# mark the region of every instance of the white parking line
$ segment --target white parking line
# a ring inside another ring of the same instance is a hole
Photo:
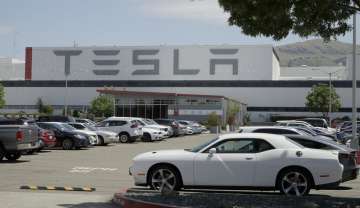
[[[119,170],[116,168],[108,168],[92,167],[74,167],[70,170],[68,171],[71,173],[89,173],[95,171],[100,171],[111,172]]]

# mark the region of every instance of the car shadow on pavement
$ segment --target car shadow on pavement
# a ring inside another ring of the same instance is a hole
[[[12,164],[23,163],[30,162],[30,160],[19,160],[13,161],[5,160],[1,160],[0,163],[7,164],[9,164],[14,163]]]
[[[111,202],[83,202],[85,203],[73,204],[59,204],[56,206],[67,208],[115,208],[119,207],[117,206]]]

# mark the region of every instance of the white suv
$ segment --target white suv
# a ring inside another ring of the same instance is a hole
[[[136,120],[131,118],[125,117],[110,117],[96,124],[96,127],[101,130],[110,131],[114,132],[119,135],[119,141],[122,143],[130,143],[135,142],[135,141],[143,136],[143,133],[141,127],[136,121]]]

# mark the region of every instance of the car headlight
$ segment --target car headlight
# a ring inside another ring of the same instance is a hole
[[[77,134],[73,136],[77,137],[76,138],[80,139],[84,139],[84,136]]]

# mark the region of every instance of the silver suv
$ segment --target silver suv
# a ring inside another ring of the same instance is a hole
[[[96,127],[101,130],[110,131],[114,132],[119,135],[119,141],[122,143],[130,143],[135,142],[135,141],[143,136],[142,128],[141,127],[135,119],[124,117],[110,117],[96,124]]]

